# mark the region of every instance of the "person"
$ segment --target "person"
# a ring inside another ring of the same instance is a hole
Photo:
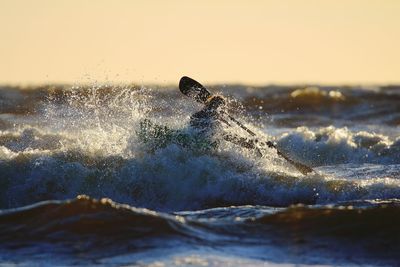
[[[257,146],[257,140],[248,139],[232,134],[227,134],[223,125],[232,126],[224,117],[226,106],[226,100],[222,96],[216,95],[214,96],[210,96],[204,103],[205,107],[199,111],[193,114],[190,119],[190,126],[197,130],[202,134],[208,137],[212,137],[214,136],[219,137],[227,141],[245,148],[255,150],[258,154],[262,156],[261,152]]]
[[[235,124],[254,138],[256,137],[256,133],[252,131],[225,111],[226,106],[226,102],[224,98],[220,96],[212,96],[210,92],[202,85],[193,79],[186,76],[184,76],[180,79],[179,86],[179,90],[185,95],[192,98],[198,102],[205,104],[205,107],[191,116],[190,125],[194,128],[207,137],[213,137],[217,134],[215,143],[219,143],[218,139],[222,138],[227,141],[252,150],[256,152],[261,158],[263,155],[260,150],[260,148],[271,148],[276,150],[276,153],[290,163],[304,175],[314,171],[312,168],[299,162],[295,161],[279,150],[275,144],[271,141],[259,142],[258,139],[247,139],[231,133],[226,133],[225,128],[221,124],[226,124],[231,127],[230,122],[234,122]]]
[[[192,115],[190,119],[190,126],[196,129],[200,132],[206,135],[215,135],[218,131],[222,130],[222,122],[227,123],[220,115],[221,111],[226,107],[226,100],[221,96],[215,95],[217,96],[212,96],[208,98],[205,102],[204,108],[197,112]]]

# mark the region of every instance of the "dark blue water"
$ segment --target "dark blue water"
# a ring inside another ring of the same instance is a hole
[[[156,146],[139,136],[141,122],[146,119],[180,133],[190,134],[189,117],[202,106],[179,94],[177,88],[110,85],[83,86],[3,87],[0,94],[0,264],[16,266],[59,266],[82,265],[113,266],[226,266],[357,265],[388,266],[399,265],[400,237],[398,229],[400,218],[400,90],[396,87],[277,87],[215,86],[210,89],[228,97],[230,114],[257,133],[259,140],[274,141],[280,150],[292,159],[313,167],[315,172],[304,175],[276,153],[275,149],[263,148],[261,157],[253,151],[225,142],[220,142],[217,148],[204,150],[172,140]],[[222,130],[244,137],[248,134],[238,127],[227,127]]]

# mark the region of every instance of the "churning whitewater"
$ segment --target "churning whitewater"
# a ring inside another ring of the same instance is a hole
[[[316,168],[317,174],[303,176],[278,156],[274,150],[265,151],[266,156],[262,158],[247,150],[225,142],[214,151],[196,151],[171,143],[154,151],[140,140],[137,135],[141,121],[146,118],[170,128],[189,131],[188,123],[189,117],[200,106],[180,96],[172,89],[151,90],[146,88],[94,86],[90,87],[75,87],[65,91],[55,88],[15,90],[8,89],[15,94],[9,101],[23,101],[21,106],[30,100],[33,110],[22,115],[10,113],[2,115],[3,128],[0,133],[1,208],[13,208],[45,200],[62,200],[85,194],[98,198],[107,197],[119,202],[141,207],[167,211],[190,210],[231,205],[262,205],[285,206],[296,203],[319,204],[330,204],[342,201],[397,198],[400,194],[399,170],[400,158],[400,141],[394,129],[390,129],[387,134],[367,131],[370,122],[360,122],[360,126],[352,128],[333,125],[316,127],[312,125],[293,128],[278,128],[271,123],[273,115],[267,113],[263,121],[255,122],[251,115],[245,112],[247,106],[241,107],[242,113],[236,114],[266,140],[275,140],[280,148],[293,158]],[[326,101],[333,101],[331,95],[344,97],[345,92],[331,91],[326,94],[321,91],[307,89],[302,92],[298,90],[291,93],[290,98],[297,99],[301,93],[315,94],[323,109]],[[246,132],[233,128],[236,134],[246,136]],[[39,103],[27,98],[44,98]],[[273,137],[269,133],[277,131],[281,132]],[[232,96],[232,106],[238,104]],[[249,116],[254,121],[249,123]]]

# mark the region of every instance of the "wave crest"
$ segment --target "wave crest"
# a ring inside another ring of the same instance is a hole
[[[0,238],[3,246],[7,243],[19,243],[20,245],[26,242],[59,242],[63,243],[74,242],[84,239],[93,246],[97,246],[101,243],[111,243],[128,241],[131,243],[136,240],[141,241],[144,248],[147,245],[145,240],[153,237],[161,238],[167,236],[181,236],[185,234],[178,229],[184,225],[184,219],[178,216],[171,216],[144,209],[140,209],[124,205],[118,204],[108,199],[95,200],[85,196],[79,196],[75,199],[67,201],[52,201],[44,202],[18,209],[4,211],[0,213]],[[135,242],[135,246],[139,246],[140,242]]]

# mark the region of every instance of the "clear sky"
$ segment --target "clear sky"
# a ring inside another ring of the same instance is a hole
[[[12,83],[83,82],[87,79],[149,83],[176,83],[183,74],[205,82],[263,84],[274,83],[283,84],[304,82],[329,84],[358,83],[400,83],[400,0],[282,0],[214,1],[142,0],[0,0],[0,83]]]

